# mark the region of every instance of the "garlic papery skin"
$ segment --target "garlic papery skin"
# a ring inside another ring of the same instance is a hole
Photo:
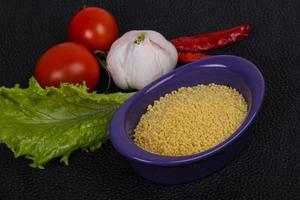
[[[147,30],[138,31],[134,30],[126,33],[121,37],[115,41],[112,45],[107,57],[107,68],[117,86],[123,89],[141,89],[158,78],[174,69],[177,63],[178,56],[176,48],[174,47],[172,43],[165,39],[165,37],[156,31]]]

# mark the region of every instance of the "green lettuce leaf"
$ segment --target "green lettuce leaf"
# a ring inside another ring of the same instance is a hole
[[[81,85],[62,84],[61,88],[49,87],[45,89],[41,88],[35,79],[31,78],[29,84],[29,88],[23,89],[17,85],[13,88],[0,87],[0,144],[5,143],[14,153],[15,157],[24,156],[33,161],[31,165],[33,167],[43,168],[43,165],[53,158],[61,157],[60,161],[68,165],[68,157],[74,150],[79,149],[95,151],[108,139],[108,126],[113,114],[116,110],[132,93],[119,93],[107,94],[87,93],[87,86]]]

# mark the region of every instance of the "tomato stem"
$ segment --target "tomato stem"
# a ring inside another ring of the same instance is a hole
[[[86,9],[85,0],[80,0],[79,3],[79,7],[78,11],[80,11],[84,9],[85,7]]]
[[[102,68],[104,68],[107,73],[108,77],[108,83],[105,93],[108,94],[111,84],[111,75],[107,68],[106,57],[106,53],[100,50],[96,50],[93,52],[99,63]]]

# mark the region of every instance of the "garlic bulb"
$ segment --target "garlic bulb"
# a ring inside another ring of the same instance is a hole
[[[154,31],[129,31],[113,43],[107,57],[107,68],[117,86],[123,89],[140,89],[175,68],[177,61],[177,51],[174,46],[159,33]]]

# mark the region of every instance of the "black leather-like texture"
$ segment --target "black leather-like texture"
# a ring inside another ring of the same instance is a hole
[[[136,175],[125,160],[113,148],[109,142],[96,152],[88,153],[77,151],[70,156],[70,165],[66,167],[56,159],[47,164],[44,171],[28,167],[29,161],[24,158],[14,158],[12,152],[3,144],[0,148],[0,199],[158,199],[282,199],[300,199],[300,131],[299,127],[300,97],[300,0],[294,0],[186,0],[182,1],[168,0],[161,1],[157,0],[92,0],[87,2],[87,6],[101,6],[111,11],[118,21],[121,33],[134,29],[150,29],[157,30],[170,39],[178,36],[209,32],[231,27],[245,22],[252,23],[253,33],[247,40],[223,49],[211,53],[214,54],[232,54],[244,57],[255,63],[263,73],[266,83],[266,91],[265,100],[260,112],[250,130],[252,138],[251,143],[237,158],[220,170],[200,180],[178,185],[166,186],[155,184]],[[67,25],[79,4],[79,0],[0,0],[0,85],[12,86],[16,83],[26,86],[39,56],[48,48],[67,39]],[[106,83],[103,75],[101,85]]]

